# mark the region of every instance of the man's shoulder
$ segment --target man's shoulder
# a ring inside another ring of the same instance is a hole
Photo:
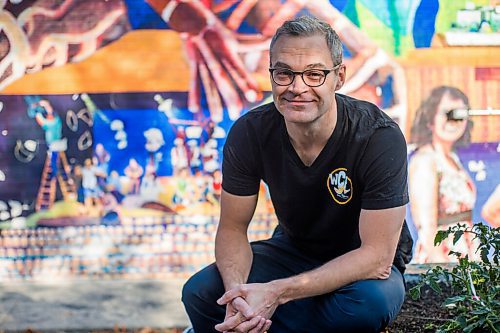
[[[277,111],[274,102],[272,102],[272,101],[268,103],[262,104],[251,109],[246,113],[239,118],[240,119],[258,119],[264,117],[268,117],[273,115],[274,111]]]
[[[372,126],[378,124],[382,126],[389,124],[393,125],[397,125],[395,121],[391,118],[382,110],[376,105],[371,102],[364,100],[357,99],[346,95],[338,94],[338,96],[349,118],[354,121],[360,121],[365,124],[369,124]]]
[[[258,144],[258,142],[263,142],[267,140],[272,140],[278,132],[280,115],[277,111],[273,103],[271,102],[255,107],[238,118],[232,125],[229,132],[225,145],[239,145]]]
[[[349,124],[348,128],[352,130],[358,138],[372,135],[380,129],[392,129],[392,131],[400,132],[400,129],[397,123],[376,105],[370,102],[343,95],[339,95],[344,114]]]
[[[276,108],[273,102],[263,104],[253,108],[238,118],[235,122],[232,127],[237,128],[245,127],[246,128],[250,127],[254,128],[259,131],[264,130],[267,128],[271,128],[277,123],[272,119],[277,120],[279,117],[279,113]]]

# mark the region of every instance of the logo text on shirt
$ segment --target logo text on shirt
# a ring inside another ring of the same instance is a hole
[[[341,205],[345,204],[351,200],[353,193],[352,183],[350,178],[347,175],[347,168],[337,168],[329,174],[327,181],[327,186],[331,195],[336,202]]]

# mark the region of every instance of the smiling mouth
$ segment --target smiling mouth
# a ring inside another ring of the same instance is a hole
[[[443,128],[445,132],[452,133],[460,131],[462,128],[456,124],[448,124]]]
[[[286,102],[291,103],[298,103],[300,104],[313,102],[309,100],[293,100],[285,99]]]

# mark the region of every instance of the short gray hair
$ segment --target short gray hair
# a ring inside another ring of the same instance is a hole
[[[338,35],[329,24],[314,17],[310,16],[302,16],[300,17],[285,21],[277,30],[272,38],[270,46],[270,59],[271,57],[273,48],[276,42],[280,37],[285,36],[308,37],[316,35],[323,35],[329,48],[334,65],[335,66],[342,62],[342,52],[343,54],[342,44]]]

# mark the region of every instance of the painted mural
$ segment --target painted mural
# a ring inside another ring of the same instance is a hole
[[[185,1],[151,0],[1,0],[0,13],[0,280],[32,279],[37,280],[77,277],[185,277],[213,260],[214,234],[217,226],[221,180],[220,164],[225,139],[233,121],[253,107],[272,100],[268,71],[269,41],[276,28],[286,19],[299,15],[314,15],[329,22],[343,40],[348,77],[342,93],[374,102],[396,120],[407,137],[411,202],[406,216],[416,241],[414,263],[447,261],[448,248],[435,248],[431,245],[435,231],[455,223],[487,223],[494,227],[500,226],[500,88],[499,29],[500,7],[493,1],[412,0],[408,1],[329,0],[197,0]],[[277,223],[266,187],[262,184],[257,212],[248,232],[252,241],[270,236]],[[474,244],[470,241],[457,245],[467,254]]]

